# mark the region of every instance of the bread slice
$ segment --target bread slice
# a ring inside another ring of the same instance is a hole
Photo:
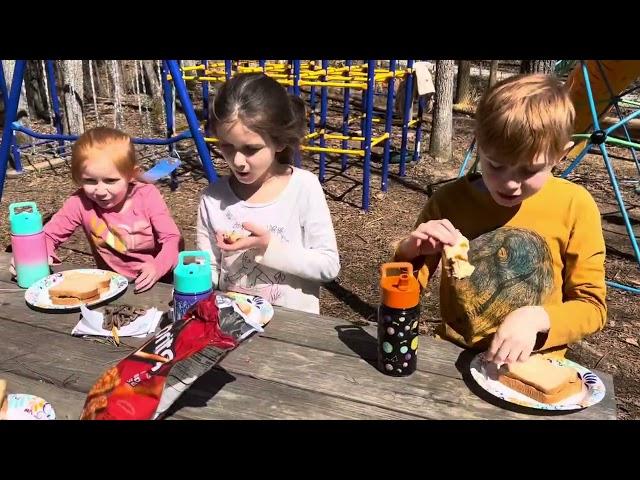
[[[72,296],[68,297],[58,297],[50,296],[51,303],[55,305],[61,305],[70,306],[84,304],[93,302],[98,300],[101,298],[100,294],[95,295],[95,296],[83,299],[81,299]]]
[[[462,235],[461,234],[456,244],[452,246],[445,245],[443,251],[444,260],[443,263],[450,275],[457,279],[462,279],[470,276],[476,268],[469,263],[468,258],[469,242],[467,238]]]
[[[569,367],[556,365],[541,355],[533,355],[525,362],[518,362],[511,364],[503,364],[498,371],[498,380],[504,385],[537,401],[548,404],[556,403],[578,393],[582,390],[583,385],[575,369]]]
[[[232,232],[227,232],[222,234],[224,243],[228,244],[232,244],[240,240],[241,239],[246,238],[246,235],[241,235],[243,234],[234,231],[230,231]]]
[[[64,272],[63,275],[65,279],[76,279],[82,281],[86,281],[87,284],[94,283],[97,287],[100,294],[104,293],[110,289],[110,283],[114,275],[110,272],[104,272],[100,275],[83,273],[84,272],[70,271],[68,272]]]
[[[72,271],[70,272],[63,272],[63,280],[49,289],[49,295],[53,304],[60,305],[77,305],[94,301],[99,299],[101,294],[109,290],[112,275],[107,272],[101,275],[88,274],[79,272]]]
[[[6,380],[2,379],[0,379],[0,419],[4,419],[6,416],[6,411],[8,407],[8,402],[6,402],[6,390],[7,384]]]

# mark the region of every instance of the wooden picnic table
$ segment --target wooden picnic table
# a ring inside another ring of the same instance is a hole
[[[274,316],[263,334],[254,336],[242,344],[219,364],[197,380],[174,405],[168,418],[181,419],[616,419],[616,408],[612,376],[596,370],[607,388],[606,397],[598,404],[580,411],[555,414],[523,408],[497,399],[479,387],[469,373],[469,363],[474,354],[445,341],[423,336],[420,340],[417,371],[409,377],[397,378],[382,374],[376,368],[376,325],[362,327],[341,319],[276,307]],[[30,309],[24,300],[24,291],[0,291],[0,377],[7,379],[9,392],[35,394],[52,403],[58,419],[79,419],[87,392],[101,374],[143,343],[145,339],[123,338],[120,347],[104,342],[72,336],[70,332],[79,319],[79,313],[45,313]],[[172,290],[171,285],[157,284],[150,291],[136,295],[131,287],[112,303],[167,309]],[[8,273],[9,254],[0,252],[0,289],[19,289]],[[67,264],[57,270],[75,268]]]

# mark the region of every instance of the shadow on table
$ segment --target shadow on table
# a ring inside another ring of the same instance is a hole
[[[227,384],[237,379],[222,367],[216,366],[197,379],[176,401],[167,411],[162,418],[168,417],[178,413],[182,408],[189,407],[205,407],[210,400]]]
[[[377,369],[377,339],[360,326],[351,324],[347,325],[339,325],[334,327],[338,334],[339,339],[356,354],[372,366]]]

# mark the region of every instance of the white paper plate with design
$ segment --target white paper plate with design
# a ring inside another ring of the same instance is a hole
[[[234,299],[238,305],[249,318],[263,326],[267,324],[272,318],[274,314],[274,310],[272,305],[262,297],[250,295],[236,292],[228,291],[221,293]],[[244,306],[247,310],[243,309]]]
[[[490,375],[486,377],[483,369],[484,359],[484,352],[480,352],[472,361],[470,365],[470,372],[474,379],[484,390],[501,399],[511,403],[531,408],[543,410],[576,410],[583,409],[598,403],[604,398],[606,389],[601,379],[595,374],[586,368],[567,359],[552,359],[553,364],[575,368],[583,384],[582,391],[560,402],[552,404],[546,404],[535,400],[504,385]]]
[[[61,305],[53,304],[49,295],[49,288],[63,281],[63,272],[58,272],[42,279],[30,286],[25,293],[25,299],[27,303],[35,307],[44,309],[67,310],[72,310],[79,309],[80,304],[72,305]],[[114,297],[126,289],[128,285],[127,278],[116,273],[98,269],[76,269],[67,271],[93,275],[104,275],[106,272],[112,276],[109,288],[109,290],[101,294],[99,299],[84,303],[87,306],[89,306],[104,302]]]
[[[7,394],[6,405],[5,420],[55,420],[55,412],[51,404],[42,398],[28,394]]]

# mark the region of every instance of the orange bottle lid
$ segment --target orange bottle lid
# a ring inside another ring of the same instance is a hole
[[[385,305],[392,308],[403,309],[415,307],[420,302],[420,284],[413,274],[413,267],[411,263],[407,262],[392,262],[381,265],[381,278],[380,282],[382,302]],[[388,275],[388,270],[399,270],[399,275]]]

